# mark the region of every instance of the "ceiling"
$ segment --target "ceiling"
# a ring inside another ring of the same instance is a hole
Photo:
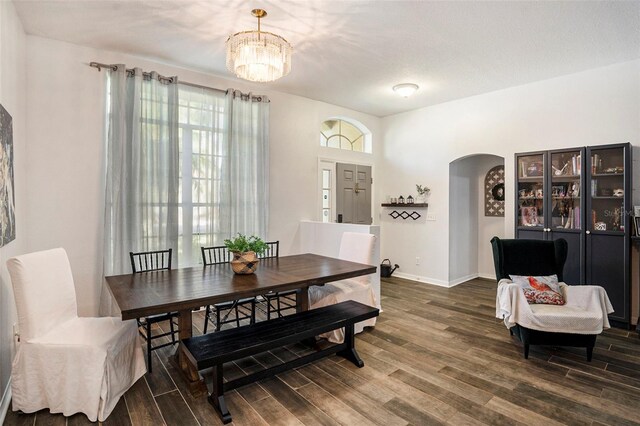
[[[262,22],[262,29],[284,36],[294,47],[291,74],[277,81],[256,86],[302,96],[346,107],[377,116],[385,116],[413,109],[611,64],[640,58],[640,1],[505,1],[501,2],[465,1],[276,0],[270,1],[121,0],[115,1],[91,0],[13,0],[27,33],[87,46],[133,54],[233,79],[233,75],[226,70],[224,44],[229,34],[257,27],[250,10],[257,7],[267,9],[268,15]],[[392,92],[392,86],[405,82],[417,83],[421,88],[412,98],[400,98]]]

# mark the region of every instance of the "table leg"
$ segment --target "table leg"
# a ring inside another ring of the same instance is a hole
[[[296,312],[301,312],[309,310],[309,304],[308,287],[304,287],[300,289],[299,289],[296,296],[297,305],[296,306]]]
[[[192,395],[197,397],[207,393],[207,389],[203,379],[200,376],[196,367],[192,365],[185,353],[182,343],[180,343],[173,358],[174,363],[182,373],[183,377],[187,382]],[[180,340],[191,337],[192,335],[192,313],[191,309],[179,311],[178,321],[179,331],[179,336]]]

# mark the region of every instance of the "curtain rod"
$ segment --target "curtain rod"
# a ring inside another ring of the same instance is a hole
[[[178,82],[181,84],[192,87],[220,92],[226,94],[228,90],[224,90],[207,86],[181,81]],[[100,72],[102,68],[109,69],[113,71],[117,71],[117,65],[113,64],[106,64],[95,62],[90,62],[88,66],[97,68]],[[173,78],[160,75],[158,75],[158,80],[162,82],[169,83],[173,83]],[[241,97],[246,98],[250,95],[241,92],[237,90],[234,90],[234,97],[237,92]],[[259,102],[263,100],[263,96],[252,96],[252,100],[259,101]],[[129,75],[133,75],[135,71],[132,67],[131,69],[126,69],[126,71]],[[145,77],[150,77],[152,73],[148,72],[144,72],[141,74]]]

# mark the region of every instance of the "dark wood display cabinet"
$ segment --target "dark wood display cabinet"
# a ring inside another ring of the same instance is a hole
[[[616,311],[609,318],[618,325],[628,325],[630,320],[629,247],[631,224],[631,154],[630,143],[621,144],[573,148],[557,150],[516,154],[516,213],[516,238],[552,240],[563,238],[568,242],[568,256],[564,272],[565,281],[569,284],[594,284],[604,286]]]

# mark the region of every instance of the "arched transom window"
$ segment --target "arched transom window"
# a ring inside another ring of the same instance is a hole
[[[341,119],[330,119],[323,122],[321,126],[320,137],[321,146],[342,149],[351,151],[371,153],[370,143],[367,139],[368,134],[359,129],[356,125]]]

